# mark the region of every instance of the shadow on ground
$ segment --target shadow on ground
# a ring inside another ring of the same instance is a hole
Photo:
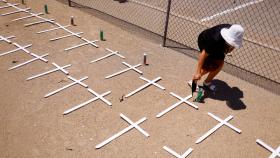
[[[219,91],[216,93],[215,94],[211,92],[206,90],[205,93],[205,99],[208,98],[209,98],[222,101],[226,101],[226,105],[230,108],[234,110],[241,110],[246,109],[246,105],[242,102],[241,98],[245,97],[244,96],[242,91],[237,87],[230,87],[226,82],[219,80],[213,80],[212,83],[218,87]]]

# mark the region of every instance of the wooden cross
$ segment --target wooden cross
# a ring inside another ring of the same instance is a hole
[[[192,148],[189,148],[186,152],[181,155],[180,155],[171,149],[166,146],[162,147],[168,152],[174,156],[178,158],[185,158],[189,155],[190,155],[193,150]]]
[[[101,143],[95,146],[96,149],[98,149],[109,143],[120,136],[134,128],[138,130],[140,132],[146,137],[149,137],[149,134],[141,128],[138,125],[146,120],[146,117],[143,118],[134,123],[135,122],[133,122],[127,117],[121,113],[120,116],[123,119],[131,125],[129,126],[117,133]]]
[[[95,42],[99,41],[97,40],[90,41],[84,38],[82,38],[82,40],[86,40],[86,42],[73,46],[65,49],[65,51],[68,51],[76,48],[90,44],[97,48],[98,48],[98,45],[95,44]]]
[[[119,56],[121,58],[125,59],[125,57],[121,55],[118,51],[113,51],[107,48],[105,49],[110,52],[112,52],[104,56],[90,62],[91,63],[93,63],[104,59],[114,55]]]
[[[234,117],[230,115],[231,116],[229,116],[224,120],[223,120],[216,116],[211,113],[208,112],[208,115],[220,122],[220,123],[216,125],[216,126],[211,129],[206,133],[198,139],[197,138],[196,144],[200,143],[201,142],[217,130],[224,125],[225,125],[232,129],[238,133],[240,134],[241,132],[241,130],[228,123],[228,121],[232,119]]]
[[[158,114],[157,115],[156,117],[158,118],[162,116],[173,109],[180,105],[180,104],[185,103],[189,105],[198,110],[198,107],[192,103],[187,100],[189,99],[193,96],[191,95],[190,95],[184,98],[181,97],[172,92],[169,93],[180,100],[180,101],[172,105]]]
[[[105,103],[110,106],[113,104],[103,97],[111,93],[111,91],[108,91],[102,94],[99,94],[92,90],[93,89],[87,88],[87,90],[91,93],[96,96],[96,97],[89,100],[85,102],[73,107],[73,108],[70,109],[65,111],[63,114],[64,115],[68,114],[86,105],[99,99],[103,101]]]
[[[9,3],[6,3],[12,7],[16,8],[18,10],[10,12],[2,14],[0,15],[4,16],[13,14],[23,12],[29,12],[27,11],[32,9],[31,8],[27,8],[21,9],[23,8],[13,7],[15,6]]]
[[[136,69],[138,67],[142,65],[140,64],[138,64],[133,66],[128,64],[129,63],[123,62],[121,63],[123,64],[128,67],[128,68],[115,73],[104,78],[107,79],[108,79],[120,74],[121,74],[130,70],[134,70],[136,72],[140,74],[143,74],[140,70]]]
[[[10,44],[13,43],[8,39],[15,38],[15,36],[12,36],[4,37],[0,35],[0,41],[4,41]]]
[[[49,54],[45,54],[41,56],[37,55],[33,53],[30,53],[30,55],[34,57],[34,58],[22,63],[12,67],[7,70],[10,70],[8,71],[13,70],[20,67],[28,64],[37,60],[40,60],[46,63],[49,61],[43,57],[49,56],[47,55]]]
[[[140,75],[140,79],[145,80],[143,81],[149,82],[144,85],[131,92],[125,96],[126,98],[131,96],[140,91],[150,86],[151,85],[153,85],[163,90],[165,90],[165,88],[160,85],[156,83],[157,81],[161,80],[161,77],[158,77],[152,80],[149,80],[141,76]]]
[[[38,13],[36,14],[32,14],[24,17],[13,19],[12,22],[26,19],[38,16],[43,15],[45,14],[42,13]]]
[[[277,158],[277,156],[280,158],[280,147],[279,145],[277,149],[274,149],[262,141],[263,140],[257,139],[256,142],[260,145],[265,148],[272,153],[269,157],[270,158]]]
[[[53,28],[45,30],[43,30],[36,33],[39,34],[48,32],[60,29],[69,27],[70,26],[72,25],[67,25],[65,26],[60,26]]]
[[[20,46],[20,45],[16,43],[11,43],[14,45],[17,47],[19,47],[15,49],[4,53],[0,54],[0,57],[11,53],[17,52],[17,51],[21,50],[27,53],[27,54],[31,54],[30,53],[26,48],[30,47],[33,45],[31,44],[24,46]]]
[[[81,38],[82,37],[78,35],[83,33],[84,32],[79,32],[77,33],[71,33],[67,35],[62,36],[51,39],[50,40],[50,41],[54,41],[65,38],[69,37],[74,36]]]
[[[87,86],[86,84],[81,81],[83,81],[89,78],[87,77],[89,76],[86,76],[78,80],[70,76],[67,76],[69,79],[73,81],[73,82],[63,87],[49,93],[44,96],[46,98],[59,92],[65,89],[77,84],[82,86],[86,88],[88,88],[88,84]]]
[[[26,79],[27,81],[40,77],[54,72],[59,71],[63,72],[63,73],[67,75],[70,73],[67,71],[63,69],[71,66],[71,64],[67,65],[61,67],[55,63],[52,63],[52,65],[53,65],[57,68],[48,71],[46,72],[41,73],[33,76]]]

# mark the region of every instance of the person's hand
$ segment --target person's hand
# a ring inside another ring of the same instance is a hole
[[[193,78],[194,81],[200,80],[201,78],[201,74],[195,74]]]

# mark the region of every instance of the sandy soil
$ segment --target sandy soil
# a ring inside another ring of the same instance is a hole
[[[189,157],[215,158],[220,157],[240,157],[244,158],[269,157],[270,153],[256,143],[256,139],[261,139],[275,149],[280,145],[280,117],[279,96],[262,89],[223,72],[218,75],[215,81],[220,88],[220,92],[214,96],[209,94],[204,103],[193,103],[198,106],[199,110],[194,109],[186,104],[182,104],[176,108],[160,118],[155,118],[158,113],[179,101],[168,93],[173,92],[184,98],[191,93],[185,82],[190,79],[195,68],[196,61],[183,54],[164,48],[148,39],[137,36],[112,24],[85,13],[75,8],[71,8],[53,0],[28,0],[26,6],[31,7],[34,12],[43,12],[44,3],[48,5],[50,14],[43,16],[55,19],[59,23],[65,25],[70,24],[70,15],[74,15],[77,26],[68,28],[76,32],[85,32],[82,36],[90,40],[99,39],[99,29],[104,30],[106,41],[97,42],[99,48],[86,46],[67,52],[63,49],[83,42],[79,39],[74,37],[52,42],[48,40],[66,34],[61,30],[43,34],[37,34],[35,32],[54,27],[50,24],[43,24],[30,27],[23,27],[25,23],[36,21],[35,18],[16,22],[10,20],[27,15],[23,13],[0,17],[0,35],[4,36],[13,35],[17,38],[12,40],[21,45],[34,44],[28,50],[39,55],[49,53],[48,64],[38,61],[9,72],[7,68],[31,59],[30,55],[20,52],[0,57],[0,108],[0,127],[1,131],[0,142],[0,157],[8,158],[57,157],[96,157],[105,158],[113,157],[126,158],[137,157],[141,158],[154,157],[173,157],[162,148],[166,145],[181,155],[190,147],[194,149]],[[112,93],[104,97],[112,103],[112,108],[99,100],[92,103],[68,115],[61,115],[65,110],[95,97],[81,86],[75,85],[48,98],[44,98],[45,94],[71,83],[67,76],[60,72],[56,72],[30,81],[25,80],[31,76],[52,69],[52,62],[62,65],[73,64],[67,69],[74,78],[90,77],[83,82],[99,94],[112,90]],[[163,79],[157,83],[167,89],[164,90],[151,86],[136,94],[119,102],[122,96],[145,84],[136,72],[130,71],[110,79],[105,79],[106,76],[126,68],[121,62],[124,61],[133,65],[143,62],[143,52],[147,52],[149,65],[139,67],[144,77],[151,80],[159,76]],[[147,138],[135,129],[131,130],[100,149],[95,149],[96,145],[128,126],[127,122],[120,118],[120,112],[135,122],[146,116],[148,119],[139,126],[151,135]],[[199,144],[195,144],[196,140],[210,129],[219,123],[206,113],[210,112],[223,119],[231,115],[235,116],[229,123],[242,130],[241,135],[227,127],[223,127]],[[89,64],[90,61],[108,54],[104,48],[120,51],[126,58],[125,60],[114,56],[93,64]],[[0,45],[0,53],[14,49],[15,47],[2,41]],[[11,9],[1,9],[0,14],[13,10]],[[20,2],[15,0],[10,2]]]

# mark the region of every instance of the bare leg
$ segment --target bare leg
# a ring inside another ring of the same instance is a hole
[[[217,67],[219,68],[214,71],[211,71],[208,75],[204,82],[208,83],[212,81],[215,76],[220,72],[224,64],[224,62],[223,61],[219,67]]]

